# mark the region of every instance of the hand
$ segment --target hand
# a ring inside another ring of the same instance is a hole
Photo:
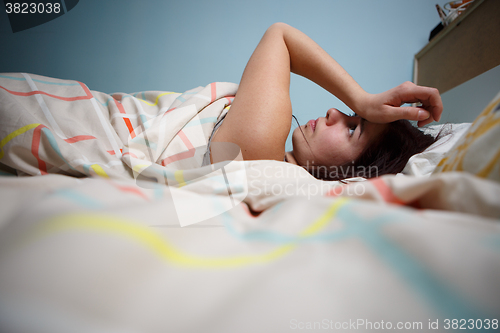
[[[356,113],[370,122],[379,123],[386,123],[402,119],[414,120],[418,121],[418,126],[420,127],[432,122],[440,120],[443,109],[441,98],[437,89],[428,87],[418,86],[410,82],[406,82],[394,88],[379,94],[368,95],[361,102]],[[421,106],[414,107],[412,106],[400,106],[406,103],[421,103]]]

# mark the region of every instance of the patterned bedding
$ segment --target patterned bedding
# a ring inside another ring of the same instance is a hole
[[[300,168],[280,161],[230,161],[200,168],[203,148],[214,124],[227,108],[238,87],[232,84],[215,83],[183,93],[153,92],[108,95],[90,90],[82,83],[17,73],[0,75],[0,203],[0,332],[286,332],[292,330],[382,331],[393,330],[428,331],[450,331],[458,321],[495,328],[500,318],[500,186],[497,181],[454,170],[423,177],[391,175],[367,181],[343,183],[319,181]]]

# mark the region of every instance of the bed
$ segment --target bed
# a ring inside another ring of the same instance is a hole
[[[0,332],[286,332],[293,330],[373,330],[448,331],[459,328],[497,330],[500,317],[500,111],[500,93],[472,124],[452,124],[446,135],[427,150],[412,157],[401,174],[367,180],[354,178],[343,183],[319,181],[297,166],[277,161],[240,161],[235,152],[229,161],[199,168],[213,124],[228,110],[238,86],[219,82],[181,93],[160,91],[108,94],[92,91],[82,82],[49,78],[25,73],[0,74]],[[441,127],[431,127],[427,130],[437,133]]]

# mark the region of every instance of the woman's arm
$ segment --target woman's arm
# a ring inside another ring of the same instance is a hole
[[[358,84],[321,48],[314,41],[298,30],[283,23],[275,23],[267,30],[248,62],[243,74],[238,91],[226,119],[212,141],[233,142],[239,146],[245,160],[258,159],[269,159],[282,160],[285,152],[285,142],[291,127],[292,111],[289,93],[290,77],[290,71],[301,75],[315,82],[337,96],[349,106],[364,92]]]
[[[303,76],[316,83],[340,99],[355,112],[364,118],[373,122],[385,122],[403,118],[418,120],[418,108],[388,108],[388,103],[397,101],[412,102],[423,99],[414,97],[413,89],[405,85],[405,95],[400,93],[401,88],[396,87],[391,91],[376,95],[367,94],[342,67],[308,36],[296,29],[283,23],[275,23],[267,30],[248,62],[242,77],[238,91],[226,119],[212,141],[233,142],[239,146],[245,160],[260,159],[270,159],[283,160],[286,139],[290,130],[292,110],[289,94],[290,72]],[[418,92],[427,97],[427,93]]]
[[[239,146],[245,160],[260,159],[268,159],[283,160],[284,150],[286,139],[290,130],[292,110],[289,93],[291,61],[289,51],[284,39],[284,30],[289,28],[283,24],[274,24],[265,33],[249,60],[242,76],[236,96],[224,121],[212,141],[233,142]]]

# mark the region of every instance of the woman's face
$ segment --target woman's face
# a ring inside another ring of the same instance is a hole
[[[332,108],[327,111],[326,117],[321,117],[315,120],[311,120],[305,125],[300,126],[304,134],[302,134],[299,128],[295,129],[292,135],[293,153],[298,165],[305,166],[340,166],[356,159],[371,142],[382,133],[387,124],[379,124],[371,123],[357,116],[348,116],[336,109]]]

